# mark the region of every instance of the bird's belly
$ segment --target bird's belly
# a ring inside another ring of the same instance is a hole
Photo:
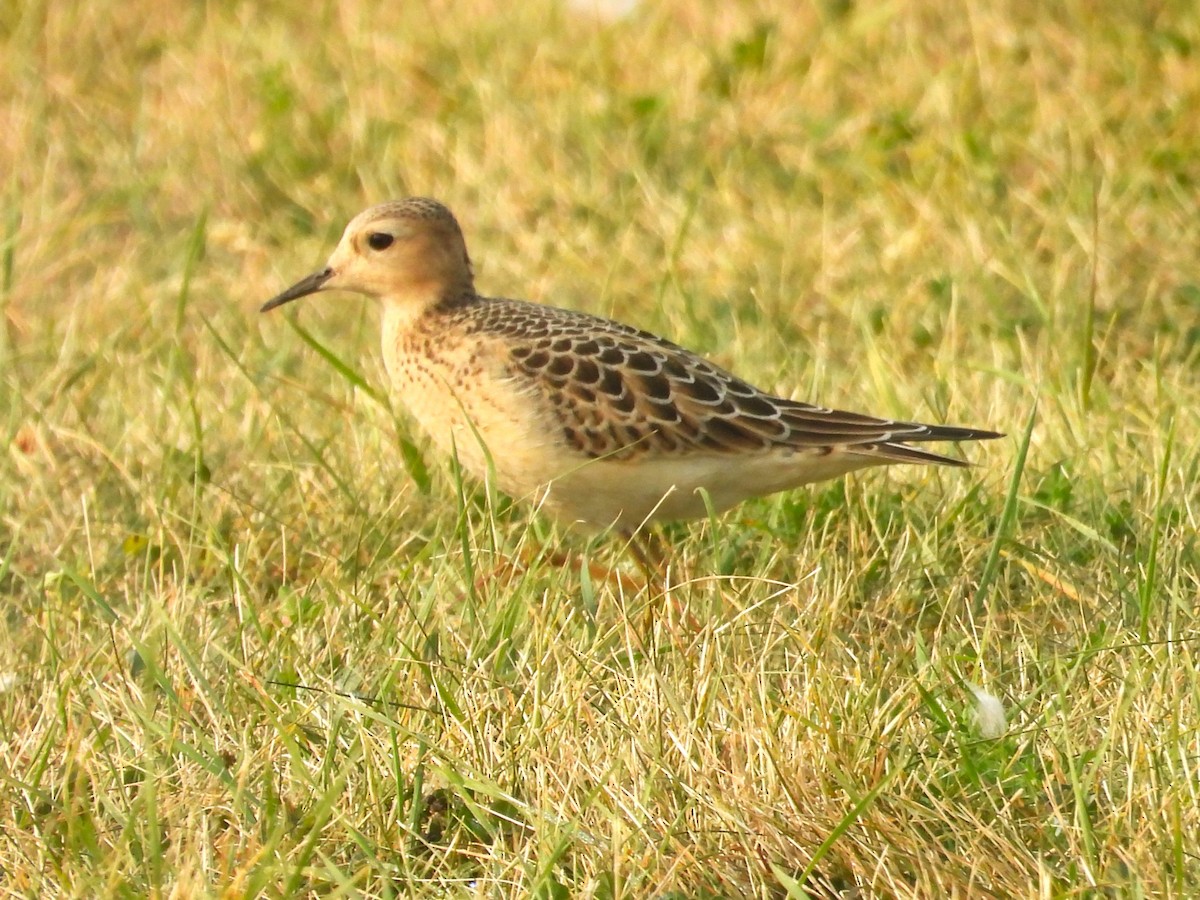
[[[694,519],[726,510],[751,497],[765,495],[838,476],[878,463],[868,455],[839,452],[779,450],[734,458],[716,454],[696,454],[654,459],[592,460],[559,476],[550,486],[545,506],[561,520],[602,528],[614,526],[634,530],[646,522]]]
[[[562,474],[549,485],[546,508],[564,522],[598,528],[616,527],[632,530],[649,521],[704,518],[710,506],[716,513],[738,503],[746,495],[726,489],[731,476],[730,460],[707,455],[678,458],[619,460],[593,459]]]

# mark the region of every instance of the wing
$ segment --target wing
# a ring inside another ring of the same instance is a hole
[[[911,442],[1000,438],[997,432],[887,420],[770,396],[693,353],[662,338],[607,319],[521,301],[488,300],[474,310],[477,328],[505,336],[515,372],[532,380],[562,426],[564,441],[590,458],[634,459],[646,455],[739,455],[787,448],[806,451],[853,450],[897,461],[966,465],[960,461],[905,444]]]

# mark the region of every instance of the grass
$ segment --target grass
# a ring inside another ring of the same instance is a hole
[[[1198,651],[1200,424],[1199,14],[1187,4],[810,4],[649,4],[612,23],[547,2],[507,8],[480,0],[445,8],[343,2],[296,13],[284,5],[5,4],[0,19],[0,173],[0,610],[0,896],[405,896],[670,897],[1194,895],[1200,888],[1200,666]],[[383,381],[374,308],[348,296],[317,297],[289,316],[259,318],[257,305],[323,260],[347,218],[371,201],[409,193],[437,195],[461,214],[483,290],[611,314],[692,345],[765,387],[843,407],[1007,430],[1008,441],[968,448],[977,468],[875,472],[748,504],[717,521],[668,528],[677,598],[701,627],[677,622],[671,603],[547,564],[496,571],[498,561],[563,545],[617,564],[615,542],[588,544],[457,478],[413,433]],[[1008,730],[985,740],[974,718],[974,685],[1004,700]]]

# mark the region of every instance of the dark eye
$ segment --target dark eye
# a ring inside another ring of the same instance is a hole
[[[373,249],[378,251],[383,250],[390,246],[394,240],[393,235],[382,232],[369,233],[367,240],[368,245]]]

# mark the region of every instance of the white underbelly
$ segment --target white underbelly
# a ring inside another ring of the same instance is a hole
[[[630,531],[646,522],[703,518],[711,511],[717,514],[751,497],[766,495],[801,485],[833,478],[878,463],[869,456],[851,453],[804,451],[778,451],[744,456],[697,454],[653,459],[617,460],[592,460],[563,474],[550,484],[545,507],[568,524],[580,523],[599,528],[617,526]]]

